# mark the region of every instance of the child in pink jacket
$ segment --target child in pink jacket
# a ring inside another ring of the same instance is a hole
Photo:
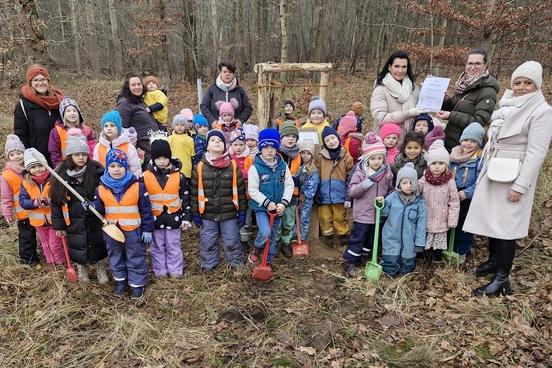
[[[459,217],[460,203],[454,177],[448,168],[449,164],[449,155],[442,140],[437,140],[430,147],[426,159],[428,166],[424,173],[423,177],[419,179],[418,184],[419,191],[423,196],[426,204],[427,212],[427,217],[426,224],[427,232],[425,250],[430,251],[425,254],[426,259],[437,262],[441,261],[442,251],[447,249],[447,234],[448,230],[457,226]]]

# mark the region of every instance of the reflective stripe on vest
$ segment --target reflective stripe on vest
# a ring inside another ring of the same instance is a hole
[[[23,178],[19,175],[13,171],[8,169],[3,172],[2,175],[10,187],[12,191],[13,195],[13,206],[15,211],[15,215],[16,219],[21,220],[27,219],[29,214],[29,210],[25,210],[20,206],[19,199],[19,195]]]
[[[99,198],[103,201],[105,210],[105,218],[109,223],[118,224],[121,229],[125,231],[131,231],[137,229],[141,223],[141,218],[138,205],[139,197],[139,184],[136,182],[129,187],[123,196],[120,202],[118,202],[112,192],[102,184],[98,189]]]
[[[70,219],[69,208],[67,203],[64,203],[61,207],[63,216],[66,226],[69,226],[71,222]],[[69,198],[66,199],[69,200]]]
[[[154,174],[149,171],[144,172],[144,183],[148,192],[153,214],[157,217],[161,215],[165,206],[169,214],[177,212],[181,209],[181,200],[179,196],[180,176],[180,172],[174,172],[169,175],[169,178],[162,190]]]
[[[198,205],[199,213],[203,214],[205,210],[205,205],[208,200],[205,196],[203,186],[202,170],[204,165],[203,166],[203,161],[200,161],[196,168],[198,176]],[[232,185],[232,201],[236,209],[239,210],[238,192],[237,183],[237,164],[235,160],[231,160],[233,172]]]
[[[111,148],[109,148],[103,144],[99,144],[98,149],[98,162],[100,162],[105,168],[106,160],[106,156],[108,152]],[[123,151],[128,155],[129,145],[128,141],[127,143],[124,143],[119,146],[116,147],[112,147]]]
[[[35,209],[29,210],[28,218],[31,225],[35,227],[39,227],[47,225],[51,225],[51,206],[45,207],[39,207]],[[48,182],[42,187],[42,191],[36,183],[31,183],[27,180],[23,180],[23,186],[29,195],[30,198],[34,200],[40,197],[49,197],[50,183]]]

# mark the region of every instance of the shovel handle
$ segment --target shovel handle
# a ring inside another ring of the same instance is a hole
[[[302,243],[303,238],[302,240],[300,225],[299,226],[300,221],[299,208],[299,206],[296,206],[295,211],[296,232],[297,239],[299,243]]]
[[[448,250],[449,252],[453,252],[455,239],[455,228],[451,228],[450,231],[449,241]]]
[[[372,252],[372,263],[376,263],[377,261],[377,257],[379,240],[381,211],[384,208],[385,204],[385,200],[382,200],[381,203],[374,199],[374,206],[376,210],[374,236],[374,240]]]
[[[266,266],[267,264],[267,260],[269,252],[270,243],[272,236],[272,231],[274,220],[277,215],[276,211],[268,211],[266,212],[269,218],[269,222],[270,234],[265,244],[265,246],[263,252],[262,263],[261,261],[262,266]]]

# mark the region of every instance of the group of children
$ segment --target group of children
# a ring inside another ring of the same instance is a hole
[[[81,200],[51,176],[37,150],[25,148],[17,136],[8,134],[5,149],[7,163],[0,179],[3,215],[8,222],[18,221],[20,260],[30,264],[37,263],[35,231],[39,237],[46,263],[53,266],[65,263],[62,241],[68,241],[71,259],[77,264],[80,281],[89,281],[89,268],[94,265],[99,283],[109,281],[102,261],[107,257],[115,284],[114,293],[122,297],[130,286],[132,299],[141,299],[147,282],[146,245],[150,245],[152,270],[156,277],[181,277],[185,269],[180,234],[194,225],[200,228],[200,265],[205,272],[212,272],[219,264],[219,242],[221,238],[225,261],[239,272],[244,262],[244,253],[251,264],[258,262],[265,244],[269,244],[268,264],[272,264],[279,250],[286,257],[292,257],[291,243],[295,238],[308,238],[312,206],[317,205],[322,240],[332,248],[336,241],[347,246],[343,256],[347,263],[346,273],[353,276],[356,267],[369,257],[375,232],[374,200],[386,202],[381,214],[387,217],[383,229],[382,265],[388,274],[407,273],[414,269],[415,252],[429,254],[437,260],[447,243],[447,230],[459,226],[456,236],[458,252],[465,258],[473,243],[472,236],[460,230],[475,186],[484,131],[476,122],[467,127],[458,146],[449,154],[438,139],[423,154],[429,133],[436,129],[430,117],[421,116],[403,138],[397,123],[383,124],[379,136],[373,133],[362,136],[357,114],[353,110],[336,121],[334,129],[328,122],[325,102],[317,98],[310,102],[307,123],[302,126],[289,118],[261,131],[253,124],[242,124],[234,118],[234,107],[229,103],[220,104],[220,118],[211,130],[204,116],[183,108],[172,120],[172,133],[158,131],[151,135],[151,161],[145,163],[134,145],[136,133],[122,127],[121,115],[115,110],[103,114],[99,138],[96,142],[75,101],[65,98],[60,105],[61,119],[51,131],[49,146],[56,172],[86,200]],[[102,222],[95,215],[96,210],[122,230],[125,240],[122,244],[101,232]],[[299,140],[301,131],[314,131],[319,138]],[[353,228],[347,221],[347,210],[352,200]],[[254,222],[259,230],[251,248]]]

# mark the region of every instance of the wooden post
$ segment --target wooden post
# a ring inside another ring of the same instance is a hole
[[[321,73],[320,79],[319,96],[320,98],[325,101],[326,100],[328,83],[329,79],[329,72],[325,71]]]

